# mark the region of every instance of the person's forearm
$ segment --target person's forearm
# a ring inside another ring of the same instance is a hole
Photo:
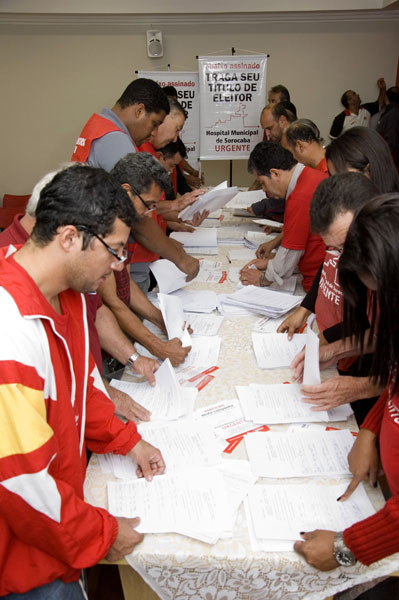
[[[270,246],[271,249],[275,249],[279,247],[281,244],[283,237],[283,232],[280,232],[275,238],[269,242]]]
[[[170,213],[174,213],[179,211],[179,200],[174,199],[176,200],[164,200],[158,203],[157,206],[157,213],[162,216],[166,219],[165,215],[169,215],[169,212]],[[169,220],[169,216],[167,217]]]
[[[165,258],[170,260],[176,264],[181,260],[185,253],[181,246],[177,246],[171,242],[156,222],[152,219],[144,217],[137,223],[136,223],[132,229],[135,240],[147,249]]]
[[[128,360],[136,350],[133,343],[126,337],[120,327],[117,320],[111,310],[104,304],[98,309],[95,324],[99,336],[101,348],[124,365]]]
[[[112,309],[116,317],[121,328],[127,336],[131,337],[135,342],[139,343],[149,350],[154,356],[159,356],[161,346],[164,343],[159,339],[143,325],[142,321],[122,302],[117,307],[113,305]]]
[[[135,282],[131,279],[130,284],[130,304],[132,311],[144,319],[146,319],[159,326],[164,327],[163,319],[161,311],[150,302],[147,297]]]
[[[381,386],[374,384],[370,377],[353,377],[356,384],[353,391],[353,401],[357,400],[361,400],[367,398],[372,398],[380,395],[383,390]]]

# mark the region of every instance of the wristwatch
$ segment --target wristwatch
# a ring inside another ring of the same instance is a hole
[[[342,566],[348,567],[356,564],[357,560],[354,555],[346,545],[344,541],[343,535],[342,531],[335,534],[334,543],[334,556],[337,562]]]
[[[127,361],[126,366],[130,366],[129,367],[134,365],[134,362],[141,356],[136,352],[134,352]]]

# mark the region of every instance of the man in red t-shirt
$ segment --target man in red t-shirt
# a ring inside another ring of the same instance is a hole
[[[272,142],[260,142],[251,153],[248,165],[249,172],[253,173],[265,191],[269,196],[286,199],[286,203],[283,233],[276,237],[273,243],[275,249],[281,244],[276,253],[253,261],[244,267],[240,277],[243,284],[248,285],[268,286],[275,282],[280,285],[298,269],[303,277],[302,283],[305,290],[309,290],[325,254],[325,246],[320,236],[312,233],[310,229],[309,207],[314,192],[318,184],[328,176],[319,171],[303,165],[297,162],[289,151]]]

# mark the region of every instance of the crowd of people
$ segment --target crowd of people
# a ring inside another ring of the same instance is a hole
[[[193,231],[209,214],[196,212],[192,220],[183,222],[177,214],[202,194],[200,174],[188,164],[185,146],[178,136],[188,116],[171,89],[168,96],[153,80],[140,78],[130,83],[112,108],[91,116],[79,135],[69,164],[47,175],[35,186],[24,215],[16,216],[12,225],[0,234],[1,370],[1,420],[0,551],[2,558],[1,597],[31,599],[83,599],[80,571],[105,557],[112,562],[130,553],[143,538],[135,529],[139,520],[112,517],[107,511],[83,502],[83,484],[86,468],[86,451],[130,455],[138,466],[138,475],[149,480],[165,471],[162,453],[140,438],[135,422],[152,418],[150,412],[102,378],[108,371],[124,364],[153,384],[159,361],[139,355],[134,344],[139,343],[158,359],[169,358],[173,366],[183,363],[191,348],[182,346],[180,339],[161,340],[144,325],[144,319],[166,330],[161,313],[145,295],[153,284],[149,265],[160,257],[169,259],[191,279],[197,275],[200,263],[167,234],[171,231]],[[397,161],[398,88],[387,89],[380,79],[378,101],[362,108],[358,94],[350,90],[341,95],[344,111],[333,120],[330,144],[325,147],[316,123],[299,117],[285,85],[272,86],[259,120],[265,137],[251,152],[247,169],[256,179],[252,187],[264,190],[266,198],[248,208],[251,213],[284,223],[277,236],[257,249],[257,258],[241,269],[240,278],[243,285],[278,285],[299,271],[306,294],[300,307],[283,321],[277,330],[291,338],[314,312],[319,330],[321,369],[337,363],[338,374],[315,386],[301,386],[306,399],[317,412],[351,402],[360,431],[348,459],[353,478],[340,501],[344,502],[364,478],[375,486],[380,459],[392,494],[381,511],[343,531],[307,531],[294,547],[313,566],[323,571],[360,562],[367,565],[398,551],[399,491],[399,377],[395,311],[398,276],[399,184]],[[294,381],[301,381],[305,354],[301,352],[292,363]],[[376,127],[369,127],[374,114]]]

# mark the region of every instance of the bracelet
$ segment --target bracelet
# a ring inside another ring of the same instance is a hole
[[[128,360],[126,364],[126,366],[133,366],[135,362],[140,356],[136,351],[135,351]]]

